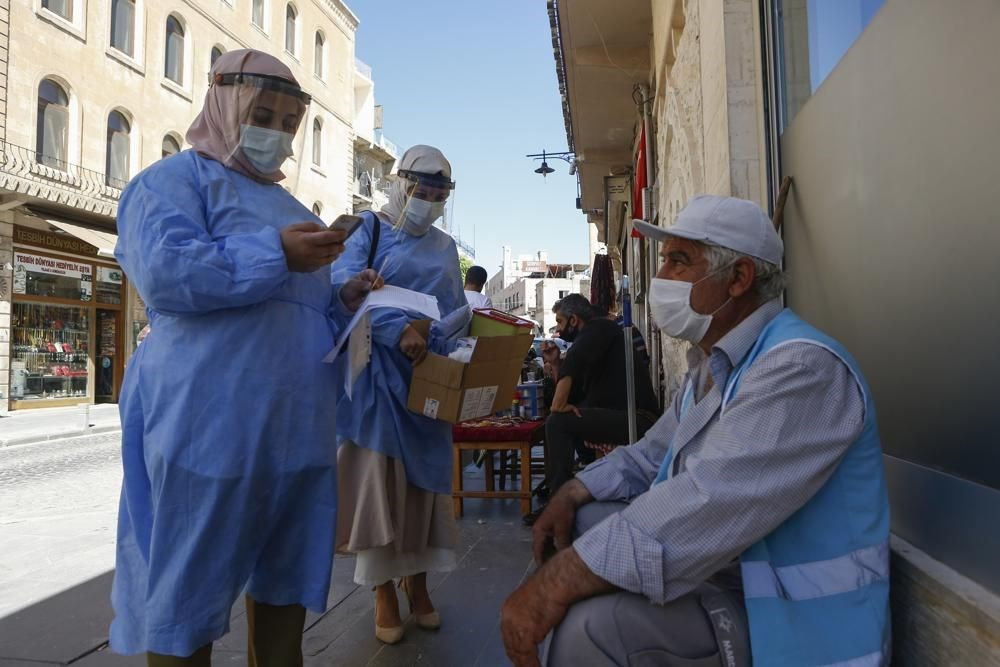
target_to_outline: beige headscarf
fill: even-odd
[[[201,111],[187,131],[186,140],[199,154],[217,161],[228,167],[260,181],[275,182],[282,180],[285,176],[281,170],[265,174],[257,170],[238,148],[240,139],[240,123],[249,117],[252,96],[239,96],[239,86],[228,86],[210,85]],[[217,74],[240,73],[276,76],[298,85],[297,81],[289,68],[272,56],[256,50],[244,49],[224,53],[216,61],[211,70],[211,78]]]
[[[397,171],[406,170],[430,174],[439,174],[447,178],[451,179],[451,165],[440,150],[434,147],[426,145],[415,145],[405,151],[398,164]],[[408,197],[407,191],[411,183],[404,178],[395,176],[390,187],[388,203],[382,207],[381,212],[387,216],[392,224],[396,223],[404,208]]]

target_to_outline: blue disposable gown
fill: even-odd
[[[399,340],[406,325],[425,316],[389,308],[372,310],[372,341],[370,362],[353,385],[351,400],[342,395],[338,401],[337,422],[339,437],[403,462],[409,483],[435,493],[451,493],[451,424],[409,411],[407,403],[413,363],[399,350]],[[385,283],[436,296],[443,317],[467,305],[460,273],[457,249],[453,238],[435,227],[421,237],[394,231],[390,225],[380,221],[381,233],[373,268],[381,269]],[[365,224],[349,238],[345,252],[332,269],[332,282],[336,290],[350,277],[366,267],[372,240],[373,218],[366,214]]]
[[[335,372],[321,361],[334,342],[329,272],[293,273],[288,270],[278,230],[293,222],[318,220],[279,185],[260,183],[189,150],[159,162],[139,174],[124,191],[119,208],[116,257],[146,302],[152,330],[129,363],[121,394],[124,478],[119,517],[111,644],[117,652],[186,655],[227,633],[231,606],[244,587],[256,600],[275,605],[300,604],[317,613],[325,608],[334,553],[336,511]]]

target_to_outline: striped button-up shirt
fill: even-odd
[[[864,402],[861,390],[846,364],[823,347],[801,342],[787,343],[761,355],[743,374],[737,391],[720,415],[722,392],[735,366],[744,358],[765,327],[782,309],[776,299],[761,306],[715,344],[709,357],[695,347],[688,355],[689,371],[684,383],[692,382],[697,400],[681,419],[680,406],[684,386],[676,394],[670,407],[637,444],[619,448],[576,475],[597,500],[626,500],[628,507],[593,527],[573,543],[576,551],[594,573],[618,587],[641,594],[661,604],[681,596],[733,563],[741,552],[771,532],[812,497],[828,479],[864,424]],[[674,453],[672,477],[650,488],[672,440]]]

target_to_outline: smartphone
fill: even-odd
[[[364,218],[348,214],[341,214],[330,224],[329,228],[333,230],[339,230],[346,231],[345,241],[359,228],[364,221]]]

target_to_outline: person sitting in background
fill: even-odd
[[[492,300],[481,292],[482,291],[488,279],[487,272],[483,267],[473,265],[467,270],[465,278],[464,291],[468,302],[473,309],[493,308]]]
[[[563,339],[553,338],[542,341],[540,346],[543,369],[543,375],[547,377],[551,377],[555,380],[558,379],[558,372],[564,355],[569,346]]]
[[[572,344],[559,366],[557,383],[546,427],[545,484],[552,495],[573,476],[574,452],[579,452],[584,459],[589,458],[583,441],[623,444],[629,443],[629,419],[627,399],[625,331],[613,321],[601,316],[583,295],[570,294],[553,306],[560,338]],[[658,419],[659,410],[646,366],[635,362],[636,426],[639,437]],[[524,517],[525,524],[531,525],[544,507]]]

